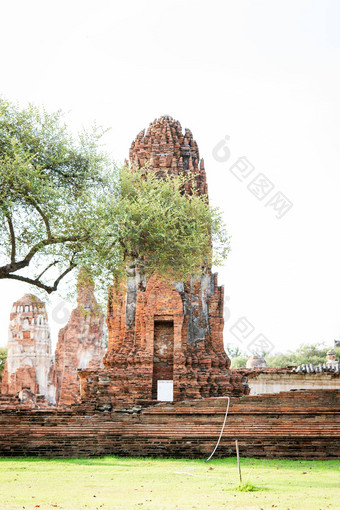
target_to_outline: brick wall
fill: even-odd
[[[129,409],[117,408],[110,410],[99,404],[76,405],[60,410],[53,408],[32,409],[9,402],[2,402],[0,406],[0,455],[34,455],[63,457],[74,456],[118,455],[190,457],[205,458],[210,454],[216,443],[223,423],[227,402],[224,397],[173,403],[163,403],[147,407],[139,405]],[[241,455],[250,457],[327,459],[339,458],[340,446],[340,390],[307,390],[283,393],[276,395],[249,396],[232,399],[226,428],[216,456],[235,455],[234,440],[239,439]]]

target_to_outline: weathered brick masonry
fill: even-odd
[[[6,412],[1,405],[0,420],[0,455],[35,455],[65,457],[70,456],[90,456],[114,454],[138,456],[144,455],[206,458],[211,452],[218,438],[224,418],[228,399],[222,397],[187,401],[175,403],[163,403],[147,407],[137,406],[128,410],[119,409],[102,411],[95,402],[74,406],[64,410],[53,408],[32,409],[7,403]],[[235,455],[234,440],[239,439],[241,455],[251,457],[329,459],[339,457],[340,443],[339,427],[340,421],[340,390],[307,390],[287,392],[276,395],[248,396],[241,398],[232,398],[224,435],[215,456]]]
[[[103,358],[105,353],[104,322],[104,316],[95,299],[93,283],[88,277],[84,269],[79,272],[77,288],[78,292],[77,307],[72,313],[66,326],[59,331],[58,340],[54,358],[52,355],[51,342],[45,305],[39,298],[31,294],[26,294],[13,304],[10,318],[8,348],[8,354],[1,382],[1,394],[10,398],[16,395],[29,392],[34,398],[43,397],[52,404],[63,405],[69,405],[79,401],[80,385],[78,374],[78,368],[103,368]]]
[[[175,401],[225,395],[239,396],[247,393],[248,389],[242,382],[242,375],[229,371],[230,361],[223,347],[223,314],[224,288],[218,285],[218,277],[207,268],[187,281],[171,284],[154,275],[147,282],[137,264],[128,268],[126,289],[112,290],[109,302],[107,318],[109,337],[108,349],[104,361],[105,369],[100,371],[84,370],[80,372],[81,386],[81,398],[85,400],[93,398],[111,405],[134,403],[140,399],[157,400],[157,382],[169,381],[173,383],[173,397]],[[159,177],[189,174],[189,180],[186,184],[187,193],[207,194],[207,185],[203,159],[199,155],[198,147],[190,130],[183,132],[180,123],[169,116],[164,116],[150,124],[147,130],[139,133],[132,145],[129,153],[131,169],[149,164],[149,169],[155,171]]]
[[[49,376],[51,368],[51,341],[45,304],[38,298],[31,294],[25,294],[22,298],[13,303],[10,317],[8,347],[8,354],[2,378],[1,393],[13,395],[25,389],[29,390],[34,394],[44,395],[46,399],[53,401],[55,389],[50,385]]]
[[[103,359],[105,352],[104,323],[104,316],[94,296],[94,285],[84,269],[79,272],[77,288],[77,308],[73,310],[66,326],[59,331],[58,337],[58,341],[55,353],[55,363],[53,368],[52,377],[56,391],[56,398],[55,400],[58,405],[69,405],[79,401],[80,387],[80,383],[78,375],[78,368],[85,368],[90,367],[97,370],[103,366]]]
[[[126,290],[111,293],[107,316],[109,343],[103,368],[98,368],[101,360],[93,355],[99,345],[102,353],[101,335],[103,318],[96,306],[91,288],[84,290],[67,326],[60,334],[60,347],[57,351],[55,378],[59,407],[49,406],[44,398],[29,399],[20,404],[14,397],[0,396],[0,455],[34,455],[64,457],[116,454],[206,458],[212,452],[220,433],[227,405],[226,395],[232,396],[226,428],[216,456],[235,455],[234,442],[238,438],[242,456],[302,458],[340,458],[340,390],[308,390],[253,396],[244,396],[249,391],[242,372],[230,370],[230,361],[223,348],[223,288],[218,285],[217,276],[207,269],[189,281],[171,284],[155,276],[146,281],[137,265],[128,269]],[[190,170],[194,172],[198,193],[208,193],[203,160],[199,159],[198,147],[188,129],[183,135],[180,123],[167,116],[153,122],[146,132],[141,132],[131,146],[130,155],[131,168],[148,163],[160,175],[177,175]],[[157,403],[157,382],[173,382],[173,402]],[[81,383],[81,401],[76,404],[79,389],[76,369],[80,365],[83,369],[78,372]],[[193,192],[189,181],[186,191]]]

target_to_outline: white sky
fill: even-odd
[[[340,3],[335,0],[246,0],[124,1],[1,1],[0,40],[0,93],[7,98],[24,104],[30,101],[52,110],[60,108],[68,112],[67,120],[73,129],[96,122],[112,128],[106,138],[109,149],[117,161],[123,161],[136,134],[157,116],[169,114],[191,129],[205,160],[211,203],[222,207],[232,239],[232,252],[224,268],[219,268],[219,282],[225,285],[227,319],[224,340],[237,342],[229,329],[243,316],[251,323],[253,331],[240,346],[245,348],[254,337],[264,333],[276,350],[286,350],[304,342],[323,341],[330,345],[340,333],[340,239],[338,229],[340,214],[339,186],[340,180],[339,120],[340,60]],[[240,183],[228,168],[244,155],[254,167],[253,176],[263,172],[275,187],[268,200],[279,190],[293,203],[292,209],[278,221],[274,210],[255,198],[247,188],[251,177]],[[26,285],[2,280],[0,284],[0,345],[6,345],[9,314],[12,302],[30,290]],[[54,343],[66,309],[54,310],[61,297],[55,295],[49,308]],[[214,148],[227,134],[230,153],[229,161],[217,162],[213,155]]]

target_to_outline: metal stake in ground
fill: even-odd
[[[236,448],[237,458],[238,468],[240,484],[242,483],[241,469],[240,464],[239,448],[238,444],[238,440],[235,440]]]

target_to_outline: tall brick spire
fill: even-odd
[[[170,116],[166,115],[152,121],[146,131],[145,129],[140,132],[132,143],[129,154],[131,166],[133,167],[137,166],[141,167],[148,164],[150,169],[155,171],[163,178],[166,174],[175,175],[184,174],[189,171],[195,175],[195,183],[199,193],[202,194],[207,194],[207,187],[206,176],[203,159],[200,160],[198,147],[196,142],[193,137],[192,132],[187,128],[183,134],[181,123]]]
[[[155,274],[146,281],[137,266],[128,268],[126,286],[119,289],[112,288],[108,307],[107,320],[109,336],[108,348],[104,361],[104,371],[80,370],[82,399],[92,399],[94,395],[104,405],[130,404],[147,400],[179,400],[214,396],[241,395],[248,392],[239,374],[234,374],[229,371],[230,362],[223,346],[223,288],[218,285],[217,274],[212,274],[209,268],[185,281],[171,284]],[[190,130],[183,131],[180,123],[169,116],[163,116],[150,124],[147,130],[141,131],[133,142],[129,153],[131,169],[148,165],[161,178],[170,175],[184,175],[190,172],[194,177],[190,176],[185,187],[191,193],[193,178],[195,182],[195,193],[207,194],[206,176],[203,161],[199,156],[198,148]]]

